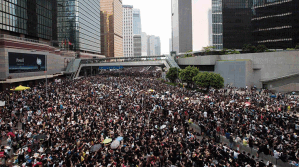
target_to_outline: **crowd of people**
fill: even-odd
[[[244,144],[252,147],[256,146],[259,152],[272,155],[285,161],[299,161],[297,137],[298,131],[298,119],[296,113],[297,97],[278,94],[275,98],[265,91],[247,90],[240,92],[229,89],[214,90],[204,93],[168,85],[159,79],[161,75],[158,71],[145,72],[129,69],[119,71],[104,72],[97,76],[85,77],[75,80],[63,79],[59,82],[49,82],[46,93],[45,84],[39,84],[26,91],[18,92],[4,91],[0,93],[0,98],[7,102],[0,112],[0,126],[2,143],[7,143],[0,148],[0,157],[2,165],[37,166],[68,166],[137,167],[162,167],[166,166],[187,167],[236,167],[275,166],[270,162],[264,162],[257,160],[259,155],[253,155],[233,149],[231,144],[227,145],[219,142],[219,135],[225,135],[232,141],[244,140]],[[189,127],[190,122],[200,125],[201,131],[197,131]]]

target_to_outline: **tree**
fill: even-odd
[[[175,67],[171,67],[173,68],[169,68],[168,73],[167,71],[166,78],[168,78],[173,84],[175,81],[178,77],[179,69]]]
[[[295,47],[295,49],[299,49],[299,45],[298,43]]]
[[[250,44],[245,44],[242,49],[243,52],[250,53],[256,53],[257,52],[257,48],[254,46]]]
[[[192,57],[192,50],[190,50],[186,52],[184,56],[185,57]]]
[[[199,72],[193,79],[194,83],[200,87],[201,87],[207,88],[207,90],[211,87],[218,89],[223,88],[224,84],[224,81],[223,76],[222,78],[220,74],[218,74],[210,72]]]
[[[264,52],[268,50],[268,48],[264,45],[258,45],[257,48],[257,52]]]
[[[198,68],[189,66],[185,68],[186,69],[181,70],[179,74],[179,78],[184,82],[186,82],[188,87],[190,87],[190,86],[193,82],[193,77],[197,75],[199,72]]]

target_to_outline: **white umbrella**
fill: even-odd
[[[166,128],[166,125],[163,125],[159,128],[162,129]]]
[[[114,140],[111,144],[111,149],[115,149],[119,147],[120,143],[120,141],[116,140]]]

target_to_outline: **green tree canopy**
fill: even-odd
[[[186,52],[184,56],[185,57],[192,57],[192,53],[191,55],[192,51],[193,50],[190,50]]]
[[[189,66],[184,69],[180,71],[179,76],[179,77],[182,81],[187,83],[188,85],[189,87],[191,83],[192,85],[193,80],[193,77],[197,75],[199,72],[198,68],[197,68],[193,66],[191,66],[193,67]]]
[[[181,69],[179,69],[175,67],[171,67],[173,68],[169,68],[168,73],[167,71],[166,78],[168,78],[173,84],[178,77],[178,74],[180,70]]]
[[[256,49],[257,49],[257,52],[264,52],[268,50],[268,48],[264,45],[258,45]]]
[[[257,52],[257,48],[254,46],[250,44],[245,44],[242,49],[243,52],[252,53],[256,53]]]
[[[223,76],[222,78],[220,74],[218,74],[210,72],[199,72],[193,79],[194,83],[200,87],[203,87],[209,89],[211,87],[218,89],[223,88],[224,84],[224,81]]]

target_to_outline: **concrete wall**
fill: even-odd
[[[5,79],[10,76],[13,78],[11,79],[17,78],[28,77],[45,75],[43,71],[37,72],[14,73],[9,73],[8,54],[10,52],[24,53],[33,54],[37,54],[46,55],[47,63],[47,73],[48,75],[57,73],[61,73],[61,72],[65,67],[65,60],[63,60],[67,57],[63,57],[59,55],[47,52],[40,51],[32,52],[28,50],[18,49],[7,48],[3,49],[4,48],[0,49],[0,60],[1,66],[0,75],[1,79]]]
[[[219,59],[219,56],[213,55],[209,56],[199,56],[195,57],[181,58],[178,60],[178,64],[181,65],[215,65],[217,60]]]
[[[246,66],[246,61],[218,61],[217,63],[216,61],[215,72],[221,75],[224,79],[225,82],[224,83],[225,85],[229,85],[235,87],[245,87],[246,85],[246,73],[247,75]]]
[[[211,65],[215,62],[215,72],[223,73],[224,79],[232,77],[232,74],[227,74],[232,69],[236,67],[229,67],[228,63],[236,61],[237,62],[242,61],[247,62],[243,65],[246,72],[244,77],[239,77],[238,79],[246,81],[238,81],[240,84],[250,86],[255,86],[262,89],[263,83],[268,85],[271,80],[273,82],[272,87],[281,91],[293,89],[293,91],[299,91],[299,88],[291,83],[299,83],[298,76],[287,78],[284,76],[299,74],[299,51],[284,51],[280,52],[274,52],[256,53],[244,54],[224,55],[220,55],[202,56],[186,58],[180,58],[178,62],[179,65]],[[240,74],[234,74],[238,76],[235,79],[242,74],[244,74],[244,70],[241,70]],[[224,81],[228,83],[232,81]],[[291,86],[293,88],[287,88]]]

